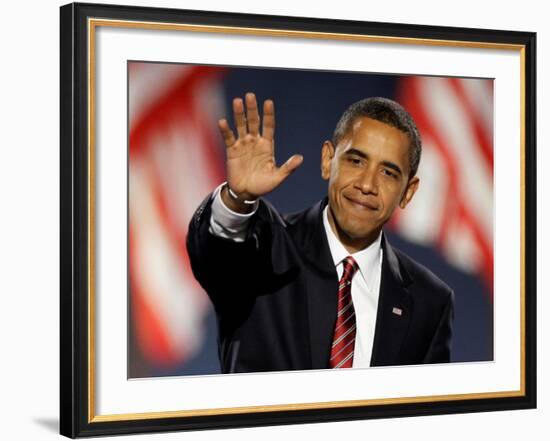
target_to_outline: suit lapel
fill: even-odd
[[[371,362],[372,366],[392,365],[399,364],[399,355],[402,343],[407,333],[413,308],[413,299],[406,287],[410,282],[408,274],[400,267],[398,258],[384,235],[383,242],[383,259],[379,299],[375,332]]]
[[[333,331],[336,318],[338,281],[337,273],[333,261],[323,224],[322,215],[323,210],[327,203],[326,198],[310,209],[306,215],[303,233],[304,264],[309,267],[307,282],[308,327],[309,331],[312,369],[320,369],[327,368],[330,355],[330,348],[332,343]]]

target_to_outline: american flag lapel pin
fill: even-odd
[[[394,314],[398,316],[401,316],[403,312],[403,310],[402,309],[397,307],[393,307],[392,312]]]

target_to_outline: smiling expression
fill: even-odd
[[[335,147],[330,141],[325,141],[322,151],[321,170],[323,179],[328,180],[329,222],[334,232],[348,251],[353,253],[370,245],[378,236],[383,226],[389,219],[397,206],[404,208],[409,203],[418,187],[418,177],[409,177],[410,170],[409,151],[410,140],[407,134],[392,126],[367,117],[359,117],[353,124],[349,131]]]

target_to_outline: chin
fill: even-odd
[[[380,229],[378,225],[365,225],[365,222],[364,222],[360,224],[356,223],[347,225],[345,226],[350,228],[347,228],[343,230],[346,235],[351,239],[356,240],[360,240],[373,237],[378,234],[379,229]]]
[[[344,213],[337,211],[334,212],[335,221],[340,231],[351,240],[355,241],[359,241],[372,236],[373,234],[379,227],[378,223],[373,224],[372,219],[365,219],[359,218],[352,213]]]
[[[346,235],[349,238],[353,240],[362,240],[373,235],[373,234],[376,229],[367,229],[350,225],[349,228],[344,228],[343,231]]]

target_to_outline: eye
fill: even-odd
[[[388,169],[384,168],[383,170],[382,168],[382,173],[387,176],[395,179],[397,178],[397,174],[393,171],[390,169]]]
[[[347,161],[353,165],[361,165],[363,161],[362,159],[354,156],[349,156],[348,158],[347,156]]]

